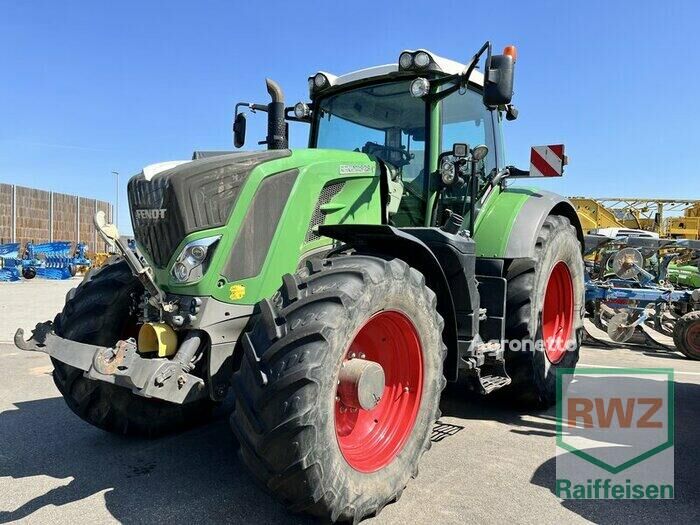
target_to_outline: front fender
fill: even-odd
[[[529,258],[533,256],[538,233],[547,216],[556,215],[567,217],[575,228],[582,247],[585,245],[582,227],[573,205],[564,197],[548,191],[524,188],[508,188],[504,190],[495,190],[487,199],[476,221],[474,236],[476,243],[478,257],[513,259],[518,258]]]
[[[457,323],[453,296],[442,266],[431,249],[422,241],[409,233],[388,225],[362,225],[347,224],[319,227],[319,234],[338,240],[362,253],[400,258],[419,271],[425,276],[427,285],[435,292],[437,299],[437,309],[445,323],[442,336],[448,350],[444,365],[444,376],[452,382],[458,378],[458,363],[459,357],[458,346]]]

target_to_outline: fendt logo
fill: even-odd
[[[673,369],[658,369],[583,368],[560,370],[557,377],[557,449],[555,494],[562,499],[669,499],[674,497],[674,412],[673,408],[674,394]]]
[[[135,209],[135,215],[137,219],[143,219],[152,220],[165,219],[166,209]]]

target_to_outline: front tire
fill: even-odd
[[[534,251],[534,260],[514,260],[506,271],[507,287],[506,312],[506,367],[513,381],[503,394],[531,406],[548,407],[556,403],[556,370],[567,368],[574,368],[578,361],[583,332],[584,268],[580,244],[575,229],[566,217],[550,215],[545,220],[539,232]]]
[[[179,405],[160,400],[135,395],[129,389],[97,380],[87,379],[82,371],[52,358],[54,368],[53,379],[69,408],[82,419],[90,424],[108,432],[133,436],[154,437],[182,430],[208,420],[216,403],[207,399]],[[135,335],[136,321],[131,311],[134,297],[143,291],[142,285],[132,274],[126,262],[119,258],[114,258],[98,269],[90,270],[78,287],[69,291],[63,311],[57,315],[54,324],[57,335],[78,342],[111,347],[119,340]]]
[[[294,275],[285,275],[282,288],[272,299],[260,303],[260,318],[243,340],[244,359],[234,378],[235,406],[230,421],[240,444],[240,457],[261,483],[295,512],[305,512],[334,521],[356,521],[380,511],[387,504],[399,498],[409,479],[416,475],[419,459],[429,447],[432,427],[439,415],[439,398],[445,383],[441,367],[446,350],[442,340],[442,320],[437,313],[435,294],[425,286],[424,276],[398,259],[388,261],[377,257],[352,255],[311,262]],[[375,407],[358,408],[347,395],[346,369],[360,362],[380,365],[385,375]]]

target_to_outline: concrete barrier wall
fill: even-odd
[[[41,242],[58,241],[85,242],[91,251],[107,251],[107,246],[97,234],[92,221],[96,211],[103,210],[112,221],[112,206],[108,202],[71,195],[5,184],[0,184],[0,243],[13,242]]]
[[[13,186],[6,184],[0,184],[0,240],[5,240],[2,242],[10,242],[12,235],[12,218]]]

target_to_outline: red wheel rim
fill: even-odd
[[[686,343],[688,347],[694,355],[700,355],[700,321],[696,321],[689,326],[686,332]]]
[[[546,356],[552,364],[556,364],[564,357],[572,331],[573,325],[574,294],[571,274],[567,264],[560,260],[553,268],[550,274],[546,289],[542,317],[542,328],[543,342]]]
[[[357,357],[378,363],[384,369],[385,381],[382,398],[372,410],[347,408],[337,395],[335,403],[335,430],[340,449],[345,459],[351,467],[360,472],[374,472],[388,465],[403,448],[412,432],[421,402],[423,379],[423,361],[420,340],[413,324],[404,314],[396,311],[384,311],[374,315],[359,329],[343,359]]]

